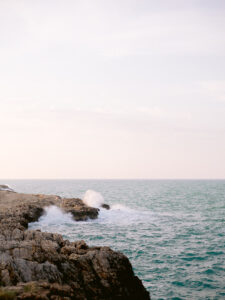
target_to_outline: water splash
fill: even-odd
[[[83,201],[86,205],[97,208],[102,207],[100,206],[104,203],[104,199],[103,196],[99,193],[93,190],[87,190],[85,194],[84,193]]]
[[[53,226],[59,226],[67,224],[75,224],[75,222],[73,219],[72,214],[68,213],[64,213],[59,207],[52,205],[53,206],[45,207],[44,209],[44,213],[39,219],[37,222],[33,222],[29,224],[29,227],[33,229],[38,227],[39,228],[44,228]]]

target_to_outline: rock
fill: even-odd
[[[60,206],[65,212],[70,213],[72,214],[74,219],[77,221],[84,221],[88,219],[88,218],[92,219],[96,219],[98,216],[99,209],[87,206],[84,203],[81,199],[75,198],[70,199],[66,198],[68,199],[62,199],[61,205]]]
[[[14,192],[13,188],[12,190],[8,185],[0,185],[0,191],[9,191]]]
[[[89,299],[87,300],[107,299],[111,300],[118,299],[144,300],[150,299],[149,293],[144,288],[141,281],[135,276],[128,258],[121,253],[113,251],[108,247],[90,247],[83,241],[70,242],[63,239],[61,235],[57,234],[42,232],[39,230],[27,230],[29,222],[38,220],[45,206],[54,205],[61,207],[64,211],[72,213],[75,219],[80,220],[84,220],[87,218],[96,218],[98,214],[98,209],[88,207],[79,199],[61,199],[60,197],[52,195],[34,195],[14,193],[5,190],[0,192],[0,283],[1,287],[0,292],[1,299]]]
[[[101,207],[106,209],[109,210],[110,208],[111,207],[107,204],[102,204]]]

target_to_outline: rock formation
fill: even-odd
[[[135,276],[128,258],[121,253],[113,251],[107,247],[88,247],[84,241],[71,242],[62,239],[62,235],[42,232],[38,230],[27,230],[28,223],[32,221],[36,221],[43,213],[45,206],[56,205],[60,207],[66,212],[70,212],[73,216],[75,220],[85,220],[88,218],[97,218],[98,214],[98,209],[86,206],[80,199],[63,199],[58,196],[48,195],[36,195],[15,193],[5,189],[0,191],[0,299],[94,299],[107,299],[111,300],[116,299],[141,299],[145,300],[150,299],[149,293],[144,288],[141,281]]]
[[[0,191],[9,191],[13,192],[13,190],[7,185],[0,185]]]

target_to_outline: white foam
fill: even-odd
[[[149,222],[150,218],[153,216],[152,212],[148,211],[138,210],[130,208],[122,204],[117,203],[119,204],[115,204],[111,205],[111,209],[110,210],[100,209],[99,217],[96,222],[103,224],[125,225],[136,224],[144,222]]]
[[[130,211],[132,210],[128,207],[122,204],[117,203],[119,204],[115,204],[111,206],[111,210],[119,210],[126,211]]]
[[[102,224],[110,224],[118,226],[122,225],[123,226],[125,225],[136,224],[144,222],[149,222],[150,218],[153,219],[153,214],[149,211],[143,211],[130,208],[122,204],[113,204],[110,210],[107,210],[101,207],[98,218],[94,220],[81,221],[79,222],[74,221],[72,215],[69,213],[64,213],[59,207],[55,206],[50,206],[45,208],[45,213],[41,216],[37,222],[30,223],[29,226],[30,229],[40,229],[43,231],[52,232],[56,232],[62,234],[66,234],[69,236],[74,229],[80,226],[85,226],[91,223],[94,225],[95,223]],[[93,202],[90,203],[93,205]]]
[[[103,196],[99,193],[93,190],[87,190],[85,194],[84,193],[83,201],[86,205],[97,208],[102,207],[100,206],[104,203],[104,199]]]
[[[37,223],[40,225],[45,225],[43,226],[50,225],[61,225],[67,223],[75,223],[75,221],[73,219],[71,214],[69,213],[65,213],[58,207],[53,205],[45,208],[45,212],[43,216],[41,216]]]

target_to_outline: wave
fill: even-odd
[[[122,224],[127,225],[140,223],[145,222],[149,222],[150,218],[152,218],[154,215],[151,211],[147,210],[133,209],[122,204],[119,203],[111,205],[111,210],[100,209],[98,221],[100,223],[105,223],[117,225]]]
[[[93,190],[87,190],[83,198],[83,202],[87,205],[93,207],[99,208],[99,215],[97,219],[93,220],[90,219],[86,221],[79,221],[79,224],[88,224],[93,223],[118,225],[121,224],[135,224],[149,221],[150,215],[153,217],[153,213],[149,211],[137,209],[133,209],[124,205],[125,204],[118,203],[110,205],[109,211],[101,207],[104,202],[104,198],[100,193]],[[72,214],[63,212],[59,207],[53,205],[45,208],[44,211],[44,215],[41,216],[37,222],[30,223],[29,226],[30,229],[38,229],[50,231],[56,229],[60,231],[60,228],[65,226],[74,227],[78,223],[73,219]]]
[[[132,209],[122,204],[118,204],[120,203],[111,205],[111,210],[115,210],[128,211],[132,211]]]
[[[83,197],[83,201],[86,205],[97,208],[101,208],[104,203],[104,198],[101,193],[97,192],[93,190],[87,190],[84,195]],[[122,204],[117,203],[117,204],[110,205],[110,210],[116,210],[128,211],[132,210],[128,207]]]
[[[100,193],[93,190],[87,190],[85,194],[84,193],[83,201],[86,205],[97,208],[100,208],[104,203],[104,199],[102,195]]]
[[[38,224],[40,226],[50,226],[66,224],[71,223],[75,224],[75,222],[73,219],[72,214],[63,212],[59,207],[52,205],[53,206],[45,207],[44,209],[44,213],[39,219],[37,222],[30,223],[32,227]]]

